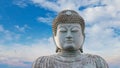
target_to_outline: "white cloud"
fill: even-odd
[[[0,52],[1,50],[0,55],[0,63],[4,63],[9,65],[18,66],[25,66],[27,65],[23,62],[32,62],[37,58],[44,55],[49,55],[55,53],[55,46],[52,44],[54,44],[51,37],[48,39],[40,39],[35,41],[37,42],[30,45],[25,45],[16,43],[18,44],[15,44],[9,45],[9,48],[8,45],[1,45],[0,48]]]
[[[20,25],[15,25],[15,27],[18,31],[23,32],[27,31],[26,30],[26,29],[30,29],[30,27],[29,26],[25,24],[23,27],[18,26]]]
[[[85,18],[87,22],[89,22],[93,23],[97,21],[97,22],[102,20],[111,19],[109,18],[114,18],[114,19],[119,17],[120,14],[119,9],[120,4],[119,6],[119,0],[112,1],[110,0],[104,0],[106,1],[102,0],[83,0],[85,1],[79,0],[59,0],[55,2],[53,2],[46,0],[32,0],[33,3],[39,5],[39,6],[44,8],[50,10],[54,11],[59,12],[62,10],[67,9],[72,9],[78,11],[79,11],[79,8],[83,6],[87,8],[83,11],[80,11],[80,14]],[[97,7],[94,7],[95,6]]]
[[[45,23],[51,25],[53,18],[51,17],[45,17],[47,18],[42,17],[38,17],[37,20],[40,22]]]
[[[0,43],[6,43],[6,42],[14,40],[18,40],[20,37],[20,35],[6,29],[1,25],[0,26],[0,30],[1,36]]]
[[[23,8],[28,6],[26,1],[24,0],[13,0],[13,4],[18,6],[22,8]]]
[[[91,6],[99,4],[100,1],[98,0],[83,0],[85,1],[79,0],[58,0],[55,2],[50,1],[46,0],[31,0],[33,3],[39,5],[39,6],[44,8],[47,9],[54,11],[57,11],[58,12],[65,9],[72,9],[77,10],[82,6],[89,6],[90,5]]]
[[[37,5],[42,7],[46,9],[57,11],[59,9],[58,5],[56,3],[45,0],[30,0]],[[55,10],[56,8],[57,10]]]

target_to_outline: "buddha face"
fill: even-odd
[[[55,35],[54,38],[54,39],[58,48],[60,48],[62,50],[67,50],[65,51],[72,50],[77,50],[81,48],[84,40],[84,35],[83,37],[82,30],[80,24],[76,23],[72,24],[73,23],[69,23],[67,24],[59,24],[57,27],[56,37]]]

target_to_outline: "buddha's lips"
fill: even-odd
[[[64,42],[69,43],[73,43],[73,41],[71,40],[67,40]]]

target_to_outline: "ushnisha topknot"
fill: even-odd
[[[79,23],[82,28],[82,32],[84,36],[84,31],[85,25],[84,20],[76,11],[72,10],[64,10],[62,11],[58,14],[58,15],[53,21],[52,27],[53,33],[56,37],[56,32],[58,24],[71,23]]]

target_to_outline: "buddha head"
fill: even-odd
[[[63,10],[63,12],[62,10],[54,20],[52,25],[53,35],[55,36],[53,36],[56,46],[56,52],[59,52],[63,50],[67,51],[71,51],[80,50],[81,54],[83,51],[83,49],[82,49],[85,37],[84,31],[85,27],[84,19],[75,11],[73,10]]]

